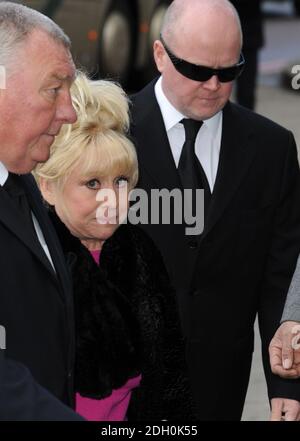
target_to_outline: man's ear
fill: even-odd
[[[156,40],[153,45],[153,49],[154,59],[158,70],[161,74],[164,70],[167,55],[163,46],[160,40]]]
[[[55,206],[55,202],[56,200],[55,196],[54,183],[42,177],[40,177],[39,180],[39,184],[40,190],[45,201],[48,202],[49,205],[54,206]]]

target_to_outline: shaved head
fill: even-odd
[[[231,2],[227,0],[174,0],[169,7],[166,13],[162,27],[161,32],[170,44],[176,44],[177,39],[183,37],[195,28],[199,34],[207,28],[213,29],[219,32],[233,27],[239,35],[240,43],[241,48],[243,39],[240,21],[238,14]]]
[[[236,10],[228,0],[174,0],[167,11],[161,31],[163,40],[155,40],[154,45],[154,56],[157,67],[162,76],[162,88],[165,95],[171,104],[186,117],[198,120],[204,120],[210,118],[223,109],[230,97],[234,81],[222,82],[216,75],[212,75],[208,80],[200,81],[193,80],[179,71],[174,63],[174,59],[177,58],[195,66],[203,66],[213,69],[220,69],[235,66],[239,63],[242,45],[242,34],[240,21]]]

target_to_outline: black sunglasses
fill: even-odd
[[[245,60],[243,55],[241,52],[240,60],[238,63],[232,66],[217,69],[205,66],[197,65],[184,60],[177,57],[172,53],[160,35],[160,40],[167,54],[175,68],[179,73],[188,78],[195,81],[203,82],[208,81],[211,77],[215,75],[218,77],[219,81],[223,83],[232,81],[238,78],[242,72],[245,66]]]

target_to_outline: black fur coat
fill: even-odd
[[[100,258],[100,266],[97,265],[87,249],[75,238],[69,232],[53,213],[51,215],[63,247],[68,262],[71,268],[74,285],[76,329],[76,354],[75,389],[83,396],[100,399],[110,395],[113,389],[121,387],[128,379],[142,373],[141,386],[133,391],[128,412],[128,419],[134,421],[180,420],[184,421],[193,420],[193,407],[184,354],[184,343],[181,335],[174,291],[170,286],[161,256],[150,239],[139,228],[129,225],[121,225],[113,236],[104,243]]]

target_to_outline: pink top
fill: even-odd
[[[131,395],[133,389],[139,386],[141,379],[141,375],[129,380],[128,380],[126,384],[120,388],[113,391],[109,397],[99,400],[91,399],[83,397],[78,393],[76,395],[76,412],[83,416],[86,420],[93,421],[125,421],[128,407]]]
[[[96,263],[99,265],[100,260],[100,256],[101,250],[94,250],[96,251],[91,251],[90,253],[93,257]]]
[[[128,380],[125,385],[118,389],[114,390],[111,395],[103,399],[97,400],[83,397],[78,393],[76,393],[76,412],[83,416],[87,421],[122,421],[126,420],[126,416],[129,403],[131,396],[132,390],[140,385],[141,379],[141,375]],[[93,251],[91,253],[95,261],[99,264],[100,251]]]

